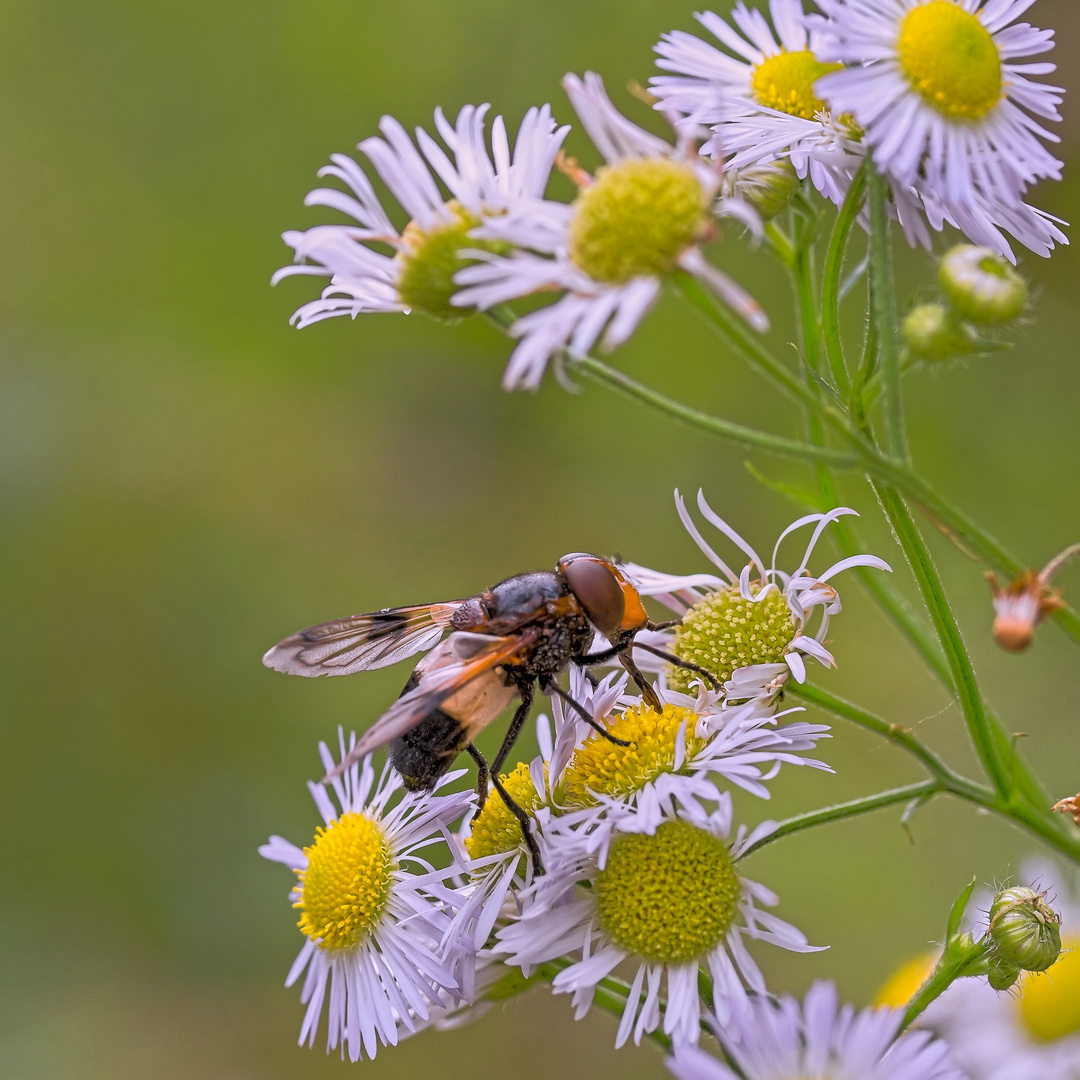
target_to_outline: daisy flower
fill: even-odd
[[[787,996],[776,1001],[758,997],[750,1000],[745,1010],[735,1015],[729,1025],[710,1024],[732,1065],[725,1064],[694,1045],[679,1048],[667,1067],[678,1080],[900,1080],[964,1080],[963,1075],[950,1063],[948,1046],[921,1030],[898,1035],[902,1012],[889,1009],[868,1009],[857,1013],[851,1005],[839,1006],[834,984],[821,982],[813,984],[802,1003]]]
[[[418,127],[415,145],[399,122],[386,115],[379,125],[385,138],[368,138],[358,145],[410,220],[400,233],[383,207],[367,175],[353,159],[337,153],[318,176],[339,179],[350,191],[321,187],[308,193],[305,205],[327,207],[350,216],[357,224],[320,225],[308,230],[285,232],[284,241],[295,250],[295,264],[278,270],[272,281],[296,274],[331,277],[322,297],[299,308],[291,320],[301,328],[332,316],[379,312],[406,312],[416,308],[440,318],[459,318],[464,312],[450,304],[454,274],[469,261],[462,249],[508,252],[507,244],[471,239],[469,233],[491,215],[502,215],[542,198],[558,151],[569,127],[557,128],[548,107],[527,111],[512,150],[501,115],[492,124],[490,153],[485,140],[485,117],[489,106],[463,106],[453,127],[439,109],[435,113],[435,126],[447,149]]]
[[[815,86],[834,113],[850,115],[863,131],[877,167],[901,185],[924,185],[951,208],[969,204],[979,195],[995,206],[1016,206],[1027,187],[1040,178],[1060,178],[1061,163],[1050,154],[1041,140],[1059,141],[1035,119],[1058,121],[1062,90],[1029,79],[1055,70],[1051,63],[1026,63],[1026,59],[1050,50],[1053,34],[1015,21],[1034,0],[818,0],[823,16],[808,18],[808,24],[821,35],[820,54],[824,60],[850,65],[822,77]]]
[[[298,877],[289,899],[300,913],[299,927],[306,940],[285,981],[288,987],[304,976],[301,1001],[307,1007],[298,1042],[313,1045],[325,1004],[328,1024],[327,1049],[347,1048],[350,1060],[374,1057],[379,1044],[396,1044],[401,1031],[413,1032],[430,1016],[461,998],[459,983],[442,955],[441,940],[450,921],[442,900],[449,895],[442,885],[449,872],[436,869],[421,855],[425,848],[445,842],[448,827],[469,809],[475,798],[471,792],[399,796],[402,781],[387,767],[377,782],[369,755],[331,782],[337,806],[321,783],[307,785],[324,822],[310,845],[302,849],[275,835],[259,851],[265,858],[286,864]],[[319,744],[325,772],[331,773],[336,763],[326,744]],[[347,748],[342,734],[339,738],[342,759],[355,742],[353,735]],[[464,774],[450,773],[439,783],[441,788]]]
[[[799,178],[809,178],[818,191],[833,202],[841,202],[863,158],[856,131],[848,125],[834,123],[814,86],[819,78],[842,65],[825,62],[817,55],[820,35],[807,32],[802,0],[769,0],[772,25],[761,11],[751,10],[740,0],[731,12],[731,23],[709,11],[695,17],[724,47],[723,50],[683,30],[665,34],[656,48],[659,68],[670,73],[652,78],[650,88],[665,109],[672,109],[714,130],[714,137],[702,150],[725,159],[726,167],[735,172],[788,156]]]
[[[836,662],[825,644],[831,618],[842,610],[839,594],[830,581],[840,572],[858,565],[889,571],[889,565],[875,556],[863,555],[842,559],[817,576],[807,566],[818,541],[829,523],[856,512],[844,507],[800,518],[780,533],[768,567],[755,550],[710,508],[699,490],[697,503],[701,514],[749,559],[738,574],[711,547],[693,521],[678,490],[675,502],[681,521],[704,555],[723,574],[668,575],[632,563],[623,568],[642,595],[654,596],[682,618],[673,632],[640,636],[642,640],[702,666],[723,682],[728,704],[750,700],[773,701],[790,676],[798,682],[806,681],[805,659],[812,658],[831,668]],[[810,525],[814,528],[797,568],[787,573],[775,565],[781,544],[789,535]],[[671,666],[666,669],[667,685],[683,691],[695,676],[683,669]],[[821,614],[812,633],[809,627],[818,608]]]
[[[1062,955],[1045,974],[1024,973],[1012,991],[997,993],[985,979],[967,978],[955,982],[926,1012],[919,1021],[936,1030],[951,1043],[957,1061],[973,1080],[1073,1080],[1080,1077],[1080,882],[1073,873],[1067,876],[1048,863],[1036,862],[1023,866],[1019,880],[1032,883],[1037,891],[1047,890],[1054,910],[1061,915]],[[921,965],[927,972],[936,958],[929,957]],[[981,907],[987,909],[991,898],[987,894]],[[898,981],[887,992],[896,996]]]
[[[454,278],[461,288],[453,300],[454,305],[484,309],[543,290],[562,291],[560,300],[517,319],[510,331],[519,340],[503,379],[505,388],[537,388],[549,361],[562,355],[583,356],[600,341],[608,350],[626,341],[656,300],[665,276],[679,268],[697,276],[760,331],[768,327],[764,312],[744,290],[705,259],[700,245],[714,233],[712,214],[721,183],[720,170],[699,158],[686,138],[674,146],[630,122],[614,108],[598,75],[588,72],[582,80],[568,74],[563,84],[582,123],[605,162],[594,178],[573,163],[568,168],[581,190],[573,205],[546,200],[486,221],[472,235],[487,242],[509,244],[513,253],[475,251],[478,262],[460,271]],[[725,199],[715,209],[759,228],[760,222],[747,204]]]
[[[545,851],[548,873],[523,896],[523,915],[497,933],[496,952],[528,974],[535,966],[572,953],[580,957],[554,977],[553,992],[571,994],[577,1018],[588,1012],[599,984],[626,961],[633,972],[615,1046],[660,1028],[678,1045],[697,1042],[700,1032],[699,974],[703,968],[713,982],[713,1005],[724,1023],[746,1005],[745,986],[764,994],[764,979],[746,948],[744,939],[764,940],[796,952],[816,951],[795,928],[757,906],[778,903],[773,892],[741,876],[735,860],[753,838],[740,828],[732,840],[731,796],[724,792],[712,813],[693,807],[678,815],[669,810],[655,827],[647,828],[640,815],[628,806],[607,806],[578,814],[574,828],[561,831]],[[662,1002],[661,989],[666,984],[666,1002]]]
[[[710,11],[696,17],[723,46],[723,50],[681,30],[665,35],[657,47],[659,67],[669,73],[650,80],[662,107],[680,112],[714,132],[701,151],[723,159],[733,190],[740,190],[739,178],[745,176],[752,185],[757,172],[789,159],[798,179],[807,178],[824,197],[840,205],[868,151],[863,132],[848,109],[831,110],[824,100],[825,76],[841,70],[842,64],[823,58],[829,37],[818,30],[807,30],[802,0],[771,0],[772,27],[762,12],[747,9],[741,1],[733,9],[730,23]],[[1015,261],[1006,232],[1040,256],[1049,255],[1056,243],[1068,243],[1055,219],[1017,199],[1005,204],[978,190],[964,200],[949,200],[921,175],[891,184],[892,208],[909,244],[930,248],[933,234],[948,225]],[[779,174],[747,191],[748,201],[768,217],[778,199],[790,190]],[[870,227],[866,212],[859,219],[864,228]]]

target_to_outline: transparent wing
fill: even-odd
[[[262,664],[276,671],[306,677],[348,675],[360,671],[382,668],[436,646],[453,613],[464,601],[451,601],[443,603],[396,608],[339,619],[308,628],[281,641],[264,655]]]
[[[415,687],[402,695],[361,737],[355,746],[336,768],[324,778],[324,782],[334,778],[366,755],[386,745],[417,725],[449,698],[473,680],[499,666],[516,660],[532,645],[539,632],[532,628],[505,638],[461,632],[451,635],[439,648],[438,652],[427,658],[418,667],[419,679]]]

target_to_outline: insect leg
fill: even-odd
[[[659,623],[655,623],[650,620],[646,625],[645,629],[655,632],[667,630],[679,625],[683,622],[683,618],[676,618]]]
[[[465,748],[476,764],[478,772],[477,783],[478,805],[481,810],[487,801],[490,770],[487,761],[471,741]]]
[[[574,709],[588,725],[604,738],[616,745],[625,747],[632,745],[632,742],[615,737],[602,725],[595,720],[586,708],[567,693],[552,679],[542,685],[542,689],[555,693],[570,707]]]
[[[605,663],[621,653],[628,647],[625,642],[600,652],[589,654],[575,658],[574,662],[582,666],[597,665]]]
[[[640,642],[635,641],[634,646],[668,661],[674,665],[699,674],[706,678],[713,690],[719,691],[721,687],[719,680],[710,672],[700,665],[680,658],[674,654]]]
[[[514,714],[499,751],[491,764],[491,771],[493,775],[500,772],[527,719],[533,700],[533,686],[531,681],[523,681],[517,686],[521,701]]]
[[[642,693],[643,698],[650,708],[658,712],[663,712],[663,705],[654,687],[640,670],[628,654],[624,653],[620,656],[621,664],[629,674]]]
[[[503,801],[507,808],[517,820],[521,828],[525,844],[529,852],[535,875],[543,874],[544,870],[538,844],[532,830],[529,814],[521,807],[515,801],[506,790],[496,772],[492,771],[491,776],[491,782]]]

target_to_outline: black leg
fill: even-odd
[[[477,789],[479,808],[482,809],[487,800],[490,771],[488,764],[480,751],[471,742],[467,745],[466,750],[476,763],[478,772],[477,783]]]
[[[622,653],[628,647],[625,642],[600,652],[584,655],[574,659],[574,663],[582,666],[597,665],[605,663]]]
[[[496,772],[492,771],[491,776],[491,782],[506,806],[517,820],[521,828],[525,844],[529,852],[535,874],[539,875],[544,873],[539,847],[532,831],[529,814],[513,800],[502,784]]]
[[[602,725],[596,722],[587,709],[566,692],[552,679],[541,686],[545,691],[555,693],[570,707],[577,711],[585,722],[604,738],[616,745],[624,747],[632,745],[630,741],[623,740],[614,736]]]
[[[630,657],[624,653],[620,658],[621,663],[641,691],[644,699],[651,709],[657,712],[663,712],[663,705],[659,698],[653,685],[647,679]]]
[[[491,764],[491,773],[493,777],[501,772],[503,766],[526,721],[533,702],[533,686],[531,681],[519,683],[518,688],[521,701],[513,716],[499,751]]]
[[[721,687],[719,680],[705,668],[695,663],[684,660],[676,655],[649,645],[635,641],[634,647],[639,648],[671,663],[675,666],[698,673],[706,678],[713,690],[719,691]]]
[[[676,618],[660,623],[654,623],[651,621],[647,622],[645,629],[656,632],[670,629],[682,623],[682,618]]]

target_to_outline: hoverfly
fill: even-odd
[[[655,690],[634,663],[629,651],[634,645],[701,674],[716,687],[716,681],[706,670],[634,639],[640,631],[665,629],[674,623],[652,624],[637,590],[615,562],[595,555],[576,553],[560,558],[553,572],[519,573],[466,600],[388,609],[319,624],[284,639],[265,654],[263,664],[276,671],[308,677],[347,675],[388,666],[425,651],[396,702],[366,731],[349,754],[325,780],[329,780],[366,755],[388,744],[391,762],[409,791],[432,790],[463,750],[478,763],[478,792],[483,806],[489,780],[519,822],[535,868],[541,870],[539,851],[525,811],[509,796],[498,776],[529,714],[536,684],[542,693],[558,696],[604,737],[623,746],[557,683],[557,676],[572,664],[585,668],[619,659],[653,708],[663,709]],[[474,744],[474,738],[504,710],[516,692],[519,702],[498,752],[489,765]],[[611,644],[606,649],[590,653],[597,631]]]

